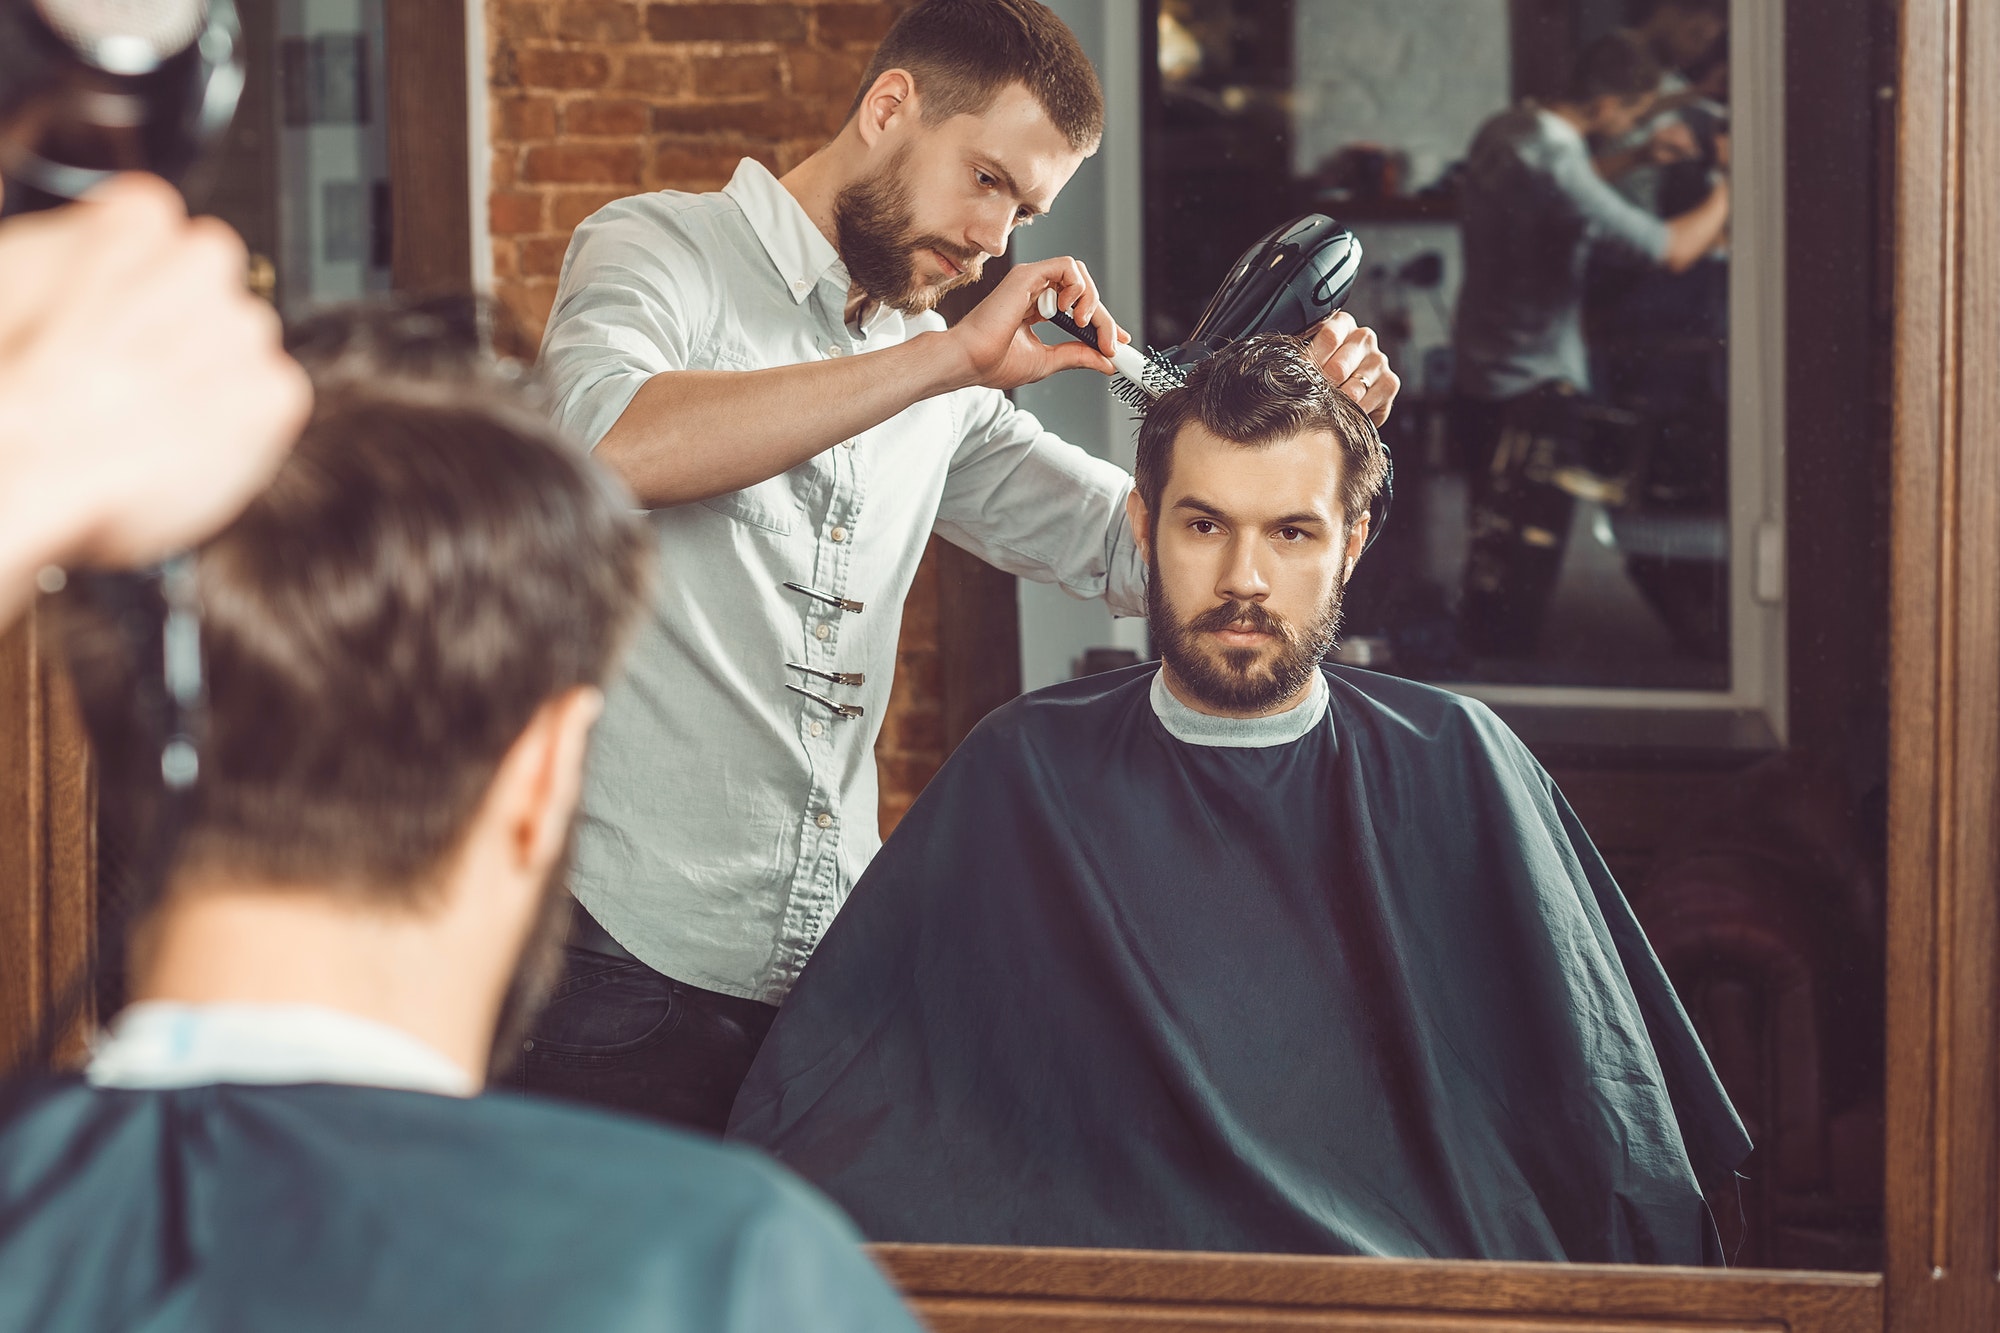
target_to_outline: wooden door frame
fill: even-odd
[[[1903,0],[1898,103],[1890,707],[1892,733],[1888,918],[1887,1254],[1884,1274],[1797,1273],[910,1246],[878,1246],[876,1254],[939,1330],[1153,1328],[1487,1329],[1786,1329],[1801,1333],[1937,1333],[2000,1327],[2000,923],[1992,887],[2000,881],[2000,243],[2000,6],[1973,0]],[[87,767],[57,681],[40,665],[32,616],[0,640],[0,1046],[32,1024],[65,973],[87,955],[90,828]],[[397,0],[390,82],[431,111],[392,115],[392,164],[398,205],[397,284],[416,289],[470,286],[462,8],[453,0]],[[444,133],[458,150],[418,142]]]

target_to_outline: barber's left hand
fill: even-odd
[[[1374,330],[1358,326],[1352,317],[1342,310],[1329,317],[1316,328],[1309,350],[1328,380],[1356,401],[1379,427],[1386,422],[1402,382],[1380,349]]]

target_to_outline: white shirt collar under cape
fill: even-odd
[[[1327,713],[1329,693],[1323,672],[1315,668],[1308,696],[1286,712],[1255,718],[1227,718],[1199,712],[1179,700],[1166,685],[1163,672],[1154,673],[1149,697],[1156,716],[1174,738],[1189,744],[1226,748],[1261,748],[1288,744],[1301,738],[1316,727]]]
[[[325,1083],[378,1087],[464,1097],[477,1093],[476,1079],[432,1047],[399,1029],[323,1006],[304,1004],[211,1003],[197,1004],[152,1001],[133,1004],[118,1015],[96,1046],[84,1076],[95,1087],[131,1089],[174,1089],[222,1083],[262,1085]]]

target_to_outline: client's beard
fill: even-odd
[[[1303,627],[1271,613],[1255,602],[1223,602],[1182,622],[1167,602],[1156,553],[1151,553],[1146,597],[1149,623],[1155,648],[1177,682],[1203,704],[1229,713],[1257,713],[1270,710],[1303,689],[1337,641],[1345,581],[1341,578],[1312,624]],[[1271,657],[1262,648],[1225,648],[1213,653],[1197,636],[1238,625],[1277,636],[1280,648]]]
[[[910,191],[901,173],[909,152],[905,148],[869,178],[847,185],[835,199],[834,214],[837,247],[852,282],[871,298],[912,317],[932,309],[947,292],[978,280],[984,259],[980,252],[969,253],[941,236],[916,236]],[[915,274],[915,256],[924,249],[936,249],[963,271],[956,277],[935,285],[920,285]]]
[[[523,1043],[562,974],[564,962],[563,950],[573,917],[566,885],[574,837],[573,830],[545,880],[535,918],[498,1010],[489,1060],[488,1081],[498,1081],[513,1071],[523,1052]]]

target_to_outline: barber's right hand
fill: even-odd
[[[311,410],[311,389],[304,371],[283,351],[277,313],[246,289],[246,247],[233,231],[215,219],[189,219],[179,194],[158,179],[127,175],[107,184],[80,203],[0,225],[0,485],[10,517],[26,513],[41,532],[44,558],[66,564],[128,565],[146,562],[203,539],[231,519],[274,473]]]
[[[1057,258],[1012,267],[995,289],[945,334],[955,342],[966,361],[968,382],[1005,390],[1033,383],[1064,369],[1091,368],[1108,375],[1116,372],[1108,358],[1066,335],[1055,344],[1044,344],[1032,329],[1042,319],[1036,304],[1043,290],[1055,289],[1058,308],[1068,312],[1079,325],[1095,328],[1100,343],[1130,341],[1101,304],[1095,285],[1081,260]]]

